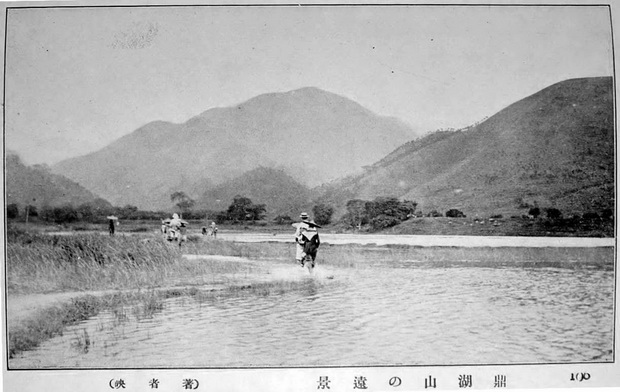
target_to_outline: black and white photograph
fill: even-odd
[[[3,370],[7,391],[32,376],[43,387],[47,378],[80,377],[95,390],[264,390],[243,382],[243,375],[305,379],[297,390],[372,391],[446,389],[555,387],[620,386],[617,350],[616,107],[614,5],[601,3],[501,4],[261,4],[4,2],[3,154],[4,166]],[[512,372],[552,371],[562,375],[532,382]],[[209,377],[235,375],[227,386],[210,384]]]

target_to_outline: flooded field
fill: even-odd
[[[20,353],[10,360],[9,368],[230,367],[271,367],[548,363],[612,361],[614,277],[613,259],[591,263],[567,263],[559,267],[502,264],[444,263],[393,260],[389,262],[367,262],[356,269],[319,265],[316,276],[300,279],[294,289],[263,295],[236,295],[201,299],[182,297],[169,299],[150,317],[134,317],[135,311],[128,307],[124,312],[105,312],[70,328],[62,335],[45,342],[35,350]],[[290,264],[279,264],[280,278],[298,277],[302,270]]]

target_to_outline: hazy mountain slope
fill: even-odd
[[[50,169],[43,165],[28,166],[24,165],[16,154],[7,151],[5,168],[6,200],[7,204],[17,203],[23,207],[29,204],[40,208],[45,205],[54,206],[69,204],[76,206],[85,203],[93,203],[99,205],[110,205],[106,202],[78,184],[62,176],[51,173]]]
[[[197,201],[197,207],[218,211],[226,209],[232,202],[235,196],[239,195],[250,198],[254,204],[265,204],[268,216],[287,215],[294,217],[298,215],[300,211],[310,204],[310,192],[308,188],[298,182],[281,170],[263,167],[259,167],[225,183],[219,185],[204,193]]]
[[[211,109],[182,124],[159,122],[150,123],[97,152],[61,162],[53,167],[55,171],[77,181],[116,204],[131,204],[150,209],[171,207],[169,195],[176,190],[188,191],[198,183],[217,184],[232,179],[258,166],[281,168],[304,185],[315,185],[359,171],[361,167],[377,161],[398,146],[416,136],[411,129],[395,119],[377,116],[354,102],[343,97],[314,88],[304,88],[284,93],[265,94],[233,107]],[[201,193],[197,189],[194,198]]]
[[[396,196],[417,201],[423,210],[437,209],[443,212],[450,208],[460,208],[466,213],[518,213],[520,204],[537,202],[542,207],[555,207],[567,213],[580,213],[614,207],[614,139],[612,78],[588,78],[569,80],[553,85],[508,107],[471,130],[429,135],[425,138],[401,147],[374,165],[363,175],[348,179],[325,190],[323,200],[342,206],[351,198],[371,199],[377,196]]]

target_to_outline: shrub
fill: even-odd
[[[609,220],[613,218],[613,211],[610,209],[603,209],[605,210],[601,211],[600,217],[604,220]]]
[[[7,218],[10,219],[16,219],[19,215],[19,208],[17,204],[13,203],[6,206],[6,210]]]
[[[401,222],[400,220],[394,217],[386,215],[379,215],[370,220],[371,229],[376,231],[395,226]]]
[[[442,217],[441,213],[436,210],[433,210],[426,215],[429,217]]]
[[[562,217],[562,213],[559,209],[555,208],[547,208],[545,211],[548,219],[555,220],[555,219],[559,219]]]
[[[461,211],[457,209],[451,209],[447,211],[445,215],[446,217],[457,218],[463,218],[467,216]]]
[[[314,206],[312,210],[314,215],[315,222],[320,225],[326,225],[330,223],[334,210],[332,206],[325,204],[321,203]]]
[[[592,221],[597,220],[599,219],[599,215],[595,212],[587,212],[583,214],[583,220],[588,221]]]
[[[537,207],[532,207],[527,213],[535,218],[537,218],[540,214],[541,212],[539,208]]]

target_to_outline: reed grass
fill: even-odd
[[[101,304],[99,299],[94,296],[85,296],[81,298],[73,300],[60,306],[56,306],[40,311],[32,317],[15,328],[9,328],[9,358],[11,358],[18,352],[31,349],[39,345],[41,341],[49,339],[57,335],[61,335],[67,325],[71,325],[94,316],[99,312]]]
[[[174,244],[166,242],[157,236],[109,236],[90,234],[76,234],[68,236],[54,236],[26,233],[21,236],[10,238],[7,242],[7,286],[9,293],[19,294],[76,291],[134,289],[189,284],[203,284],[214,283],[219,276],[244,276],[255,271],[256,267],[251,265],[213,260],[188,260],[181,257],[184,250]]]

